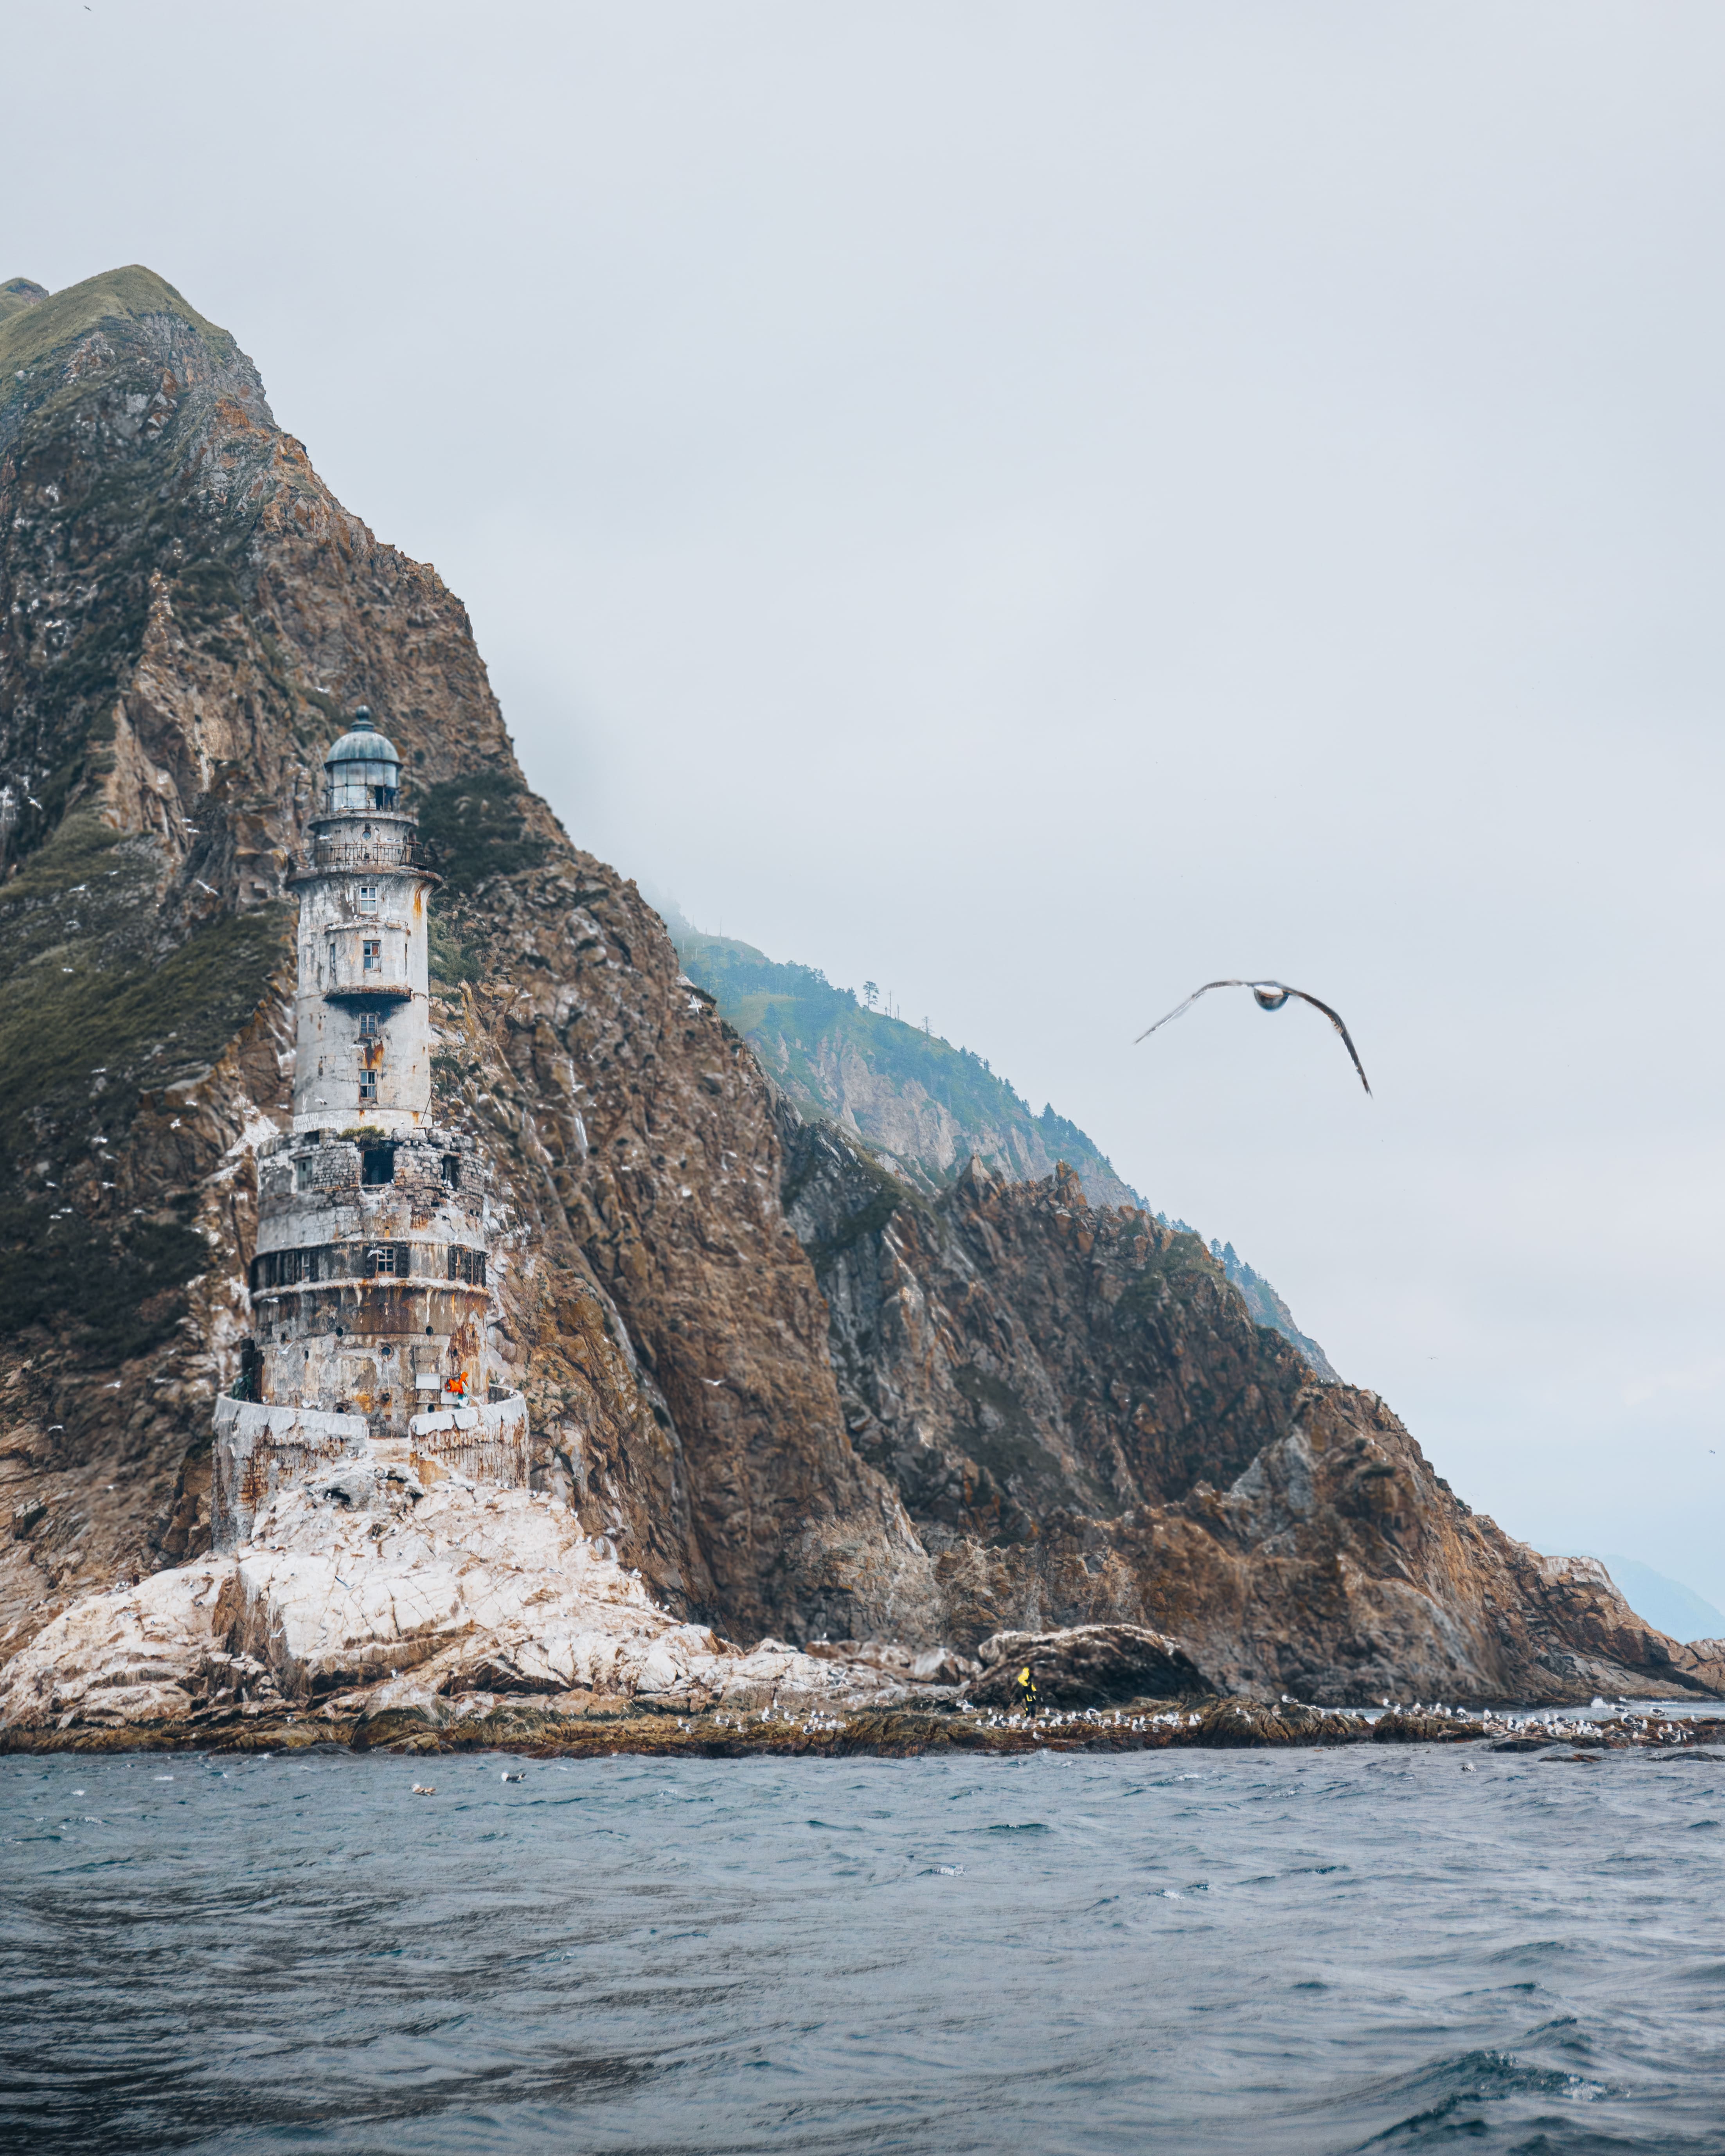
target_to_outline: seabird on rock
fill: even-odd
[[[1297,997],[1325,1014],[1342,1038],[1366,1092],[1372,1093],[1357,1051],[1343,1021],[1337,1012],[1310,993],[1275,981],[1251,981],[1240,978],[1230,978],[1206,983],[1137,1038],[1138,1042],[1180,1015],[1211,989],[1225,986],[1243,985],[1249,987],[1260,1008],[1266,1011],[1280,1010],[1291,997]]]

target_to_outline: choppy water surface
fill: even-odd
[[[352,1758],[0,1759],[0,2123],[6,2147],[60,2151],[1332,2151],[1466,2146],[1524,2151],[1725,2151],[1725,1762],[1616,1756],[1595,1767],[1422,1748],[1413,1751],[1035,1757],[1006,1762],[553,1762]]]

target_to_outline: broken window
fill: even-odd
[[[480,1286],[486,1285],[485,1253],[451,1247],[448,1254],[449,1280]]]
[[[382,1021],[380,1014],[375,1012],[366,1012],[362,1014],[359,1020],[359,1034],[361,1038],[367,1040],[380,1038],[382,1031]]]
[[[387,1145],[365,1147],[362,1155],[362,1183],[367,1186],[379,1186],[393,1183],[395,1178],[395,1147]]]
[[[373,1275],[380,1276],[393,1276],[396,1271],[396,1251],[393,1244],[376,1246],[368,1251],[368,1269]]]
[[[460,1178],[460,1157],[457,1154],[449,1153],[443,1156],[442,1163],[442,1179],[446,1185],[451,1188],[459,1187]]]
[[[253,1265],[253,1284],[255,1291],[290,1286],[315,1280],[316,1274],[316,1246],[259,1254]]]
[[[362,939],[362,969],[367,971],[382,971],[381,940]]]
[[[358,1099],[361,1104],[373,1103],[377,1100],[377,1077],[375,1070],[365,1070],[361,1072],[358,1083]]]

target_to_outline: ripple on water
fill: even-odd
[[[584,2150],[1109,2152],[1324,2156],[1373,2148],[1720,2152],[1717,2029],[1725,1862],[1684,1775],[1595,1777],[1584,1802],[1547,1804],[1512,1771],[1461,1779],[1440,1752],[1378,1759],[1244,1753],[1204,1758],[1201,1789],[1135,1760],[1074,1756],[997,1762],[539,1762],[526,1789],[502,1784],[497,1759],[439,1759],[435,1800],[413,1798],[413,1765],[393,1758],[0,1760],[0,2005],[8,2142],[41,2156],[161,2150],[528,2155]]]

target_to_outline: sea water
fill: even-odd
[[[1617,1754],[1592,1766],[1458,1747],[881,1761],[526,1761],[483,1756],[132,1756],[0,1759],[0,2145],[48,2156],[164,2150],[274,2152],[957,2152],[1725,2151],[1725,1760]]]

